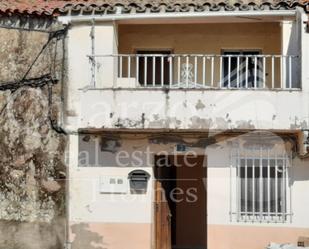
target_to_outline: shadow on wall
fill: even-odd
[[[294,159],[292,167],[290,174],[292,175],[293,180],[292,185],[294,182],[301,181],[308,181],[309,179],[309,169],[308,171],[309,160],[300,160],[297,158],[298,159]]]
[[[71,226],[71,231],[73,235],[73,240],[71,246],[72,249],[107,249],[107,247],[104,247],[103,242],[103,237],[97,233],[89,230],[89,225],[85,223],[79,223],[81,224],[76,224]]]
[[[288,55],[299,55],[300,48],[299,45],[299,40],[302,39],[300,35],[302,31],[300,27],[301,25],[297,22],[299,21],[295,21],[292,26],[291,34],[288,45],[287,51],[283,51]],[[291,76],[293,80],[294,78],[294,82],[292,82],[292,87],[301,87],[301,79],[299,78],[300,74],[300,69],[298,65],[301,65],[301,58],[299,57],[300,58],[295,58],[296,61],[292,61],[293,64],[291,65],[292,69],[292,74]],[[289,78],[289,73],[287,70],[286,77]]]
[[[0,249],[59,249],[63,248],[64,243],[65,239],[65,218],[60,218],[50,223],[36,222],[31,223],[31,222],[4,221],[0,221]]]

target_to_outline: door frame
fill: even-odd
[[[155,176],[156,164],[156,156],[158,156],[161,154],[155,154],[153,157],[153,170],[154,174],[153,191],[153,202],[152,206],[153,210],[152,215],[153,224],[152,239],[152,248],[155,249],[161,249],[156,246],[158,246],[157,229],[156,231],[157,226],[156,197],[157,199],[156,193],[156,189],[158,185],[158,181]],[[205,167],[206,181],[205,185],[206,189],[206,196],[205,201],[206,201],[205,205],[206,209],[205,217],[206,217],[205,223],[206,227],[206,245],[208,245],[208,191],[208,156],[205,154],[196,154],[197,157],[201,156],[205,158],[204,159],[202,167]],[[164,156],[170,157],[168,156],[185,156],[185,153],[176,153],[178,154],[172,153],[170,153]]]

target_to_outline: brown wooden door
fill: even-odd
[[[207,248],[207,204],[206,179],[207,175],[206,166],[206,158],[201,155],[194,157],[185,157],[182,155],[175,155],[171,156],[156,156],[155,175],[156,180],[155,191],[155,212],[156,249],[171,249],[172,247],[187,248]],[[173,194],[175,188],[182,190],[183,195],[176,198]]]
[[[171,167],[171,164],[168,156],[156,156],[155,159],[156,164],[155,167],[155,173],[156,182],[155,189],[155,221],[156,243],[156,249],[172,249],[172,231],[171,233],[172,225],[172,213],[171,209],[174,204],[169,197],[170,195],[170,191],[174,188],[175,182],[173,179],[175,179],[176,175],[175,167]]]
[[[181,189],[185,193],[193,193],[196,199],[192,201],[192,196],[186,195],[187,201],[182,201],[177,203],[174,218],[176,224],[175,231],[171,231],[176,234],[176,237],[173,246],[181,248],[200,248],[207,249],[207,204],[206,179],[207,175],[206,166],[206,159],[204,156],[200,155],[192,157],[187,157],[180,155],[173,157],[176,162],[172,161],[173,164],[177,164],[177,183],[176,187]],[[189,190],[194,190],[193,192]]]
[[[156,249],[171,249],[172,247],[187,248],[207,248],[207,208],[206,201],[207,197],[205,181],[207,176],[206,172],[206,159],[203,155],[185,159],[183,155],[174,155],[172,156],[156,156],[155,159],[156,164],[155,169],[155,176],[156,180],[155,191],[155,221],[156,243]],[[173,189],[179,188],[185,193],[181,196],[177,196],[177,202],[172,196]],[[182,198],[179,201],[178,197]]]
[[[156,199],[155,204],[156,216],[156,249],[171,249],[171,212],[169,207],[168,202],[165,196],[165,192],[163,189],[162,184],[160,180],[156,180]]]

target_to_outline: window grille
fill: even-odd
[[[286,222],[289,216],[292,219],[291,212],[292,207],[291,202],[291,189],[289,179],[289,174],[291,163],[290,156],[285,152],[279,154],[268,149],[258,148],[247,150],[237,150],[232,153],[231,174],[231,202],[235,199],[236,203],[230,203],[235,212],[231,212],[231,219],[235,218],[239,222],[243,221],[271,222]],[[233,192],[237,193],[233,199]]]

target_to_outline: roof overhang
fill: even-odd
[[[161,20],[194,20],[214,22],[219,22],[220,18],[230,18],[223,21],[226,22],[230,22],[231,18],[235,20],[249,21],[270,20],[272,21],[277,20],[288,20],[295,19],[297,14],[297,10],[265,10],[261,11],[228,11],[206,12],[195,12],[173,13],[149,13],[121,14],[96,15],[60,16],[58,18],[59,21],[65,24],[74,23],[93,22],[93,21],[97,22],[122,21],[134,22],[135,21],[150,21],[157,22]]]

